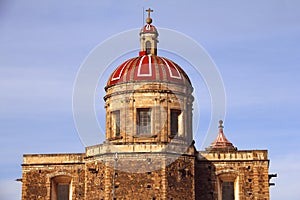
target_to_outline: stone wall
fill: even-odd
[[[86,198],[89,199],[94,199],[95,195],[99,199],[144,199],[182,199],[193,199],[194,193],[193,169],[195,157],[188,155],[181,156],[179,155],[159,153],[135,153],[125,154],[119,153],[116,160],[115,154],[104,154],[93,157],[87,158],[86,165],[87,170],[95,169],[95,174],[88,172],[86,174],[87,185]]]
[[[119,153],[118,156],[114,153],[96,154],[86,157],[86,154],[52,154],[24,155],[24,161],[22,165],[23,171],[22,200],[33,200],[38,199],[47,200],[51,200],[51,192],[53,189],[53,181],[55,177],[70,177],[71,194],[72,200],[92,200],[129,199],[194,200],[210,200],[211,199],[216,200],[220,199],[221,191],[221,185],[223,181],[234,181],[235,197],[240,200],[248,200],[252,199],[263,200],[269,200],[268,173],[268,167],[269,161],[267,157],[267,151],[253,150],[255,151],[211,152],[202,152],[180,155],[172,153],[144,152]]]
[[[176,161],[169,165],[168,165],[166,170],[167,176],[167,199],[169,200],[171,199],[176,200],[174,199],[183,200],[191,200],[195,199],[194,174],[194,169],[195,157],[193,156],[180,156]]]
[[[102,163],[101,162],[89,161],[90,162],[86,162],[86,166],[85,189],[85,199],[94,200],[106,199],[105,198],[105,190],[107,186],[104,184],[106,184],[105,179],[107,171],[106,170],[106,166]]]
[[[254,199],[265,200],[269,199],[268,170],[269,161],[267,158],[267,151],[261,151],[257,150],[255,151],[246,151],[224,152],[200,152],[195,170],[196,178],[195,182],[196,194],[196,199],[213,199],[215,200],[220,199],[221,191],[221,185],[223,181],[230,181],[234,182],[235,198],[242,200]]]
[[[33,200],[37,199],[42,200],[50,200],[51,192],[52,179],[56,177],[63,176],[70,177],[71,179],[72,199],[75,200],[84,199],[84,192],[85,170],[85,166],[83,160],[85,154],[40,154],[36,155],[24,155],[22,167],[23,174],[22,175],[22,200]]]
[[[157,199],[194,199],[194,163],[195,157],[189,155],[181,156],[176,155],[156,154],[147,153],[142,155],[136,154],[119,154],[117,162],[115,159],[114,154],[100,155],[97,157],[87,157],[83,159],[84,154],[25,155],[23,165],[23,179],[22,200],[35,199],[50,200],[51,196],[53,178],[65,176],[71,178],[71,192],[72,200],[80,200],[119,199]],[[123,170],[127,168],[136,169],[136,173]],[[113,165],[115,161],[118,165]]]

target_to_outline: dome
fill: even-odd
[[[192,141],[192,109],[194,98],[192,94],[193,88],[187,75],[179,65],[169,59],[157,55],[158,32],[155,26],[151,25],[152,20],[148,14],[147,24],[142,27],[139,37],[141,46],[138,56],[129,59],[125,61],[115,69],[109,77],[105,88],[106,94],[104,97],[106,112],[106,140],[116,145],[133,144],[146,144],[155,145],[152,150],[157,151],[154,148],[164,149],[166,143],[185,149],[185,145]],[[151,8],[146,11],[151,13]]]
[[[172,61],[166,58],[155,55],[144,55],[129,59],[123,63],[118,67],[116,69],[112,74],[108,80],[106,88],[118,84],[133,82],[143,82],[147,81],[154,82],[162,82],[178,84],[185,85],[192,85],[187,75],[179,65]]]
[[[141,48],[138,56],[127,60],[117,67],[113,73],[112,73],[107,82],[106,89],[110,87],[118,84],[129,83],[146,82],[171,83],[177,84],[188,87],[191,87],[191,83],[187,75],[179,65],[169,59],[163,57],[157,56],[158,32],[155,26],[151,24],[152,20],[150,17],[150,13],[154,11],[149,8],[147,11],[148,13],[148,17],[146,20],[147,24],[142,27],[139,34],[140,36],[140,40]]]
[[[150,24],[146,24],[145,27],[144,25],[140,31],[140,35],[146,33],[153,33],[158,35],[158,31],[157,31],[156,27]]]

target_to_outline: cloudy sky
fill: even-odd
[[[222,77],[226,91],[226,106],[225,133],[228,139],[240,149],[269,149],[270,173],[278,173],[278,177],[272,181],[277,183],[271,190],[271,200],[296,199],[300,196],[299,186],[300,174],[299,144],[300,140],[298,128],[300,124],[300,92],[299,88],[300,78],[300,0],[262,0],[242,1],[238,0],[216,1],[191,0],[183,1],[170,0],[158,1],[132,0],[123,1],[109,0],[72,1],[44,0],[28,0],[24,1],[8,0],[0,0],[0,149],[0,196],[2,200],[15,200],[20,199],[22,184],[13,180],[21,177],[22,154],[36,153],[83,152],[84,148],[74,124],[72,110],[72,92],[77,73],[83,61],[96,46],[110,37],[121,32],[141,27],[143,23],[142,9],[150,7],[154,9],[153,22],[157,27],[172,29],[188,36],[201,45],[213,59]],[[205,118],[210,96],[203,94],[203,99],[197,99],[203,112],[199,125],[204,131],[210,122]],[[97,108],[103,107],[102,90],[96,98]],[[197,141],[197,147],[201,148],[201,141]],[[195,87],[199,80],[192,80]],[[104,115],[100,108],[98,116]],[[113,48],[120,48],[117,44]]]

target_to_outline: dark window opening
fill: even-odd
[[[112,114],[112,127],[113,135],[117,137],[120,136],[120,112],[118,109],[117,111],[113,111]]]
[[[222,200],[234,200],[234,182],[223,182],[222,185]]]
[[[69,200],[69,184],[59,184],[61,183],[57,184],[57,200]]]
[[[170,118],[171,124],[170,130],[171,128],[171,136],[173,137],[177,135],[178,134],[179,126],[179,116],[181,112],[182,111],[176,110],[171,110],[171,114]]]
[[[54,200],[69,200],[70,195],[70,191],[71,177],[62,175],[61,176],[57,176],[51,179],[51,190],[50,194],[51,198],[49,199]]]
[[[137,134],[140,135],[147,135],[151,134],[151,109],[147,108],[142,108],[137,110]]]
[[[149,54],[151,54],[151,45],[150,41],[147,41],[146,44],[146,52],[147,56]]]

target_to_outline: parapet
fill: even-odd
[[[222,151],[218,152],[218,151],[211,152],[207,151],[199,151],[198,154],[198,160],[217,161],[247,161],[264,160],[268,160],[268,151],[266,150],[241,150],[239,151],[230,151],[226,152]]]
[[[66,164],[83,163],[83,158],[84,160],[85,154],[83,153],[75,153],[73,154],[25,154],[23,157],[23,166],[28,165],[51,164]]]

